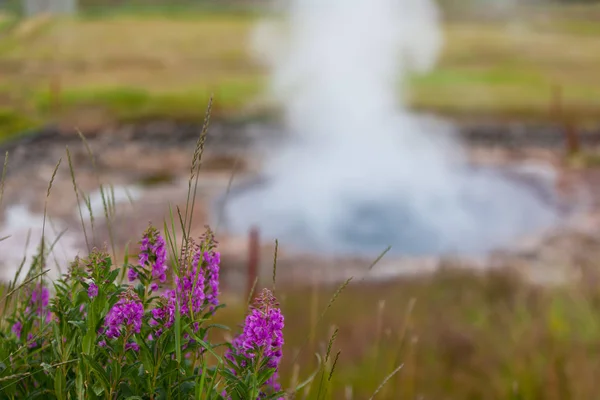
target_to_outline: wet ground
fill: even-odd
[[[75,254],[85,254],[87,245],[111,248],[110,229],[117,254],[122,255],[124,246],[129,241],[135,243],[150,221],[161,227],[171,208],[185,207],[192,155],[202,127],[198,125],[155,122],[134,126],[123,126],[85,133],[86,143],[74,132],[48,129],[0,147],[1,152],[9,151],[9,164],[0,219],[0,237],[11,236],[3,242],[0,279],[10,279],[26,253],[30,258],[41,236],[44,207],[49,217],[45,229],[49,240],[60,235],[52,263],[65,267]],[[556,188],[565,207],[588,205],[584,213],[575,213],[565,225],[528,238],[516,238],[515,245],[484,257],[448,260],[430,256],[408,257],[387,255],[373,270],[367,271],[372,259],[366,257],[326,256],[297,251],[291,246],[282,245],[279,250],[278,280],[302,282],[341,280],[351,275],[373,279],[384,279],[394,275],[426,272],[448,263],[479,268],[509,265],[538,281],[551,282],[564,279],[575,271],[564,267],[583,264],[582,257],[593,257],[600,246],[599,192],[600,168],[575,169],[567,167],[564,161],[564,135],[559,127],[476,123],[462,126],[459,132],[469,146],[472,163],[497,167],[521,165],[523,170],[514,177],[534,186],[540,174],[556,174]],[[245,285],[245,270],[248,258],[248,239],[245,233],[230,234],[221,218],[220,201],[233,181],[233,187],[258,176],[264,151],[276,151],[280,132],[274,124],[231,123],[215,122],[211,127],[207,138],[194,215],[193,235],[200,235],[208,222],[216,230],[223,255],[225,284],[232,288]],[[260,269],[265,276],[270,276],[274,247],[272,239],[262,238],[260,249]],[[66,151],[68,146],[79,193],[79,201],[87,232],[87,238],[83,233],[80,215]],[[600,132],[581,132],[582,144],[588,150],[600,144]],[[98,189],[101,182],[105,187],[105,197],[115,203],[114,212],[109,206],[110,224],[105,223],[105,208]],[[59,159],[62,159],[47,199],[48,184]],[[90,207],[93,213],[95,233],[91,234]],[[537,161],[542,161],[553,168],[538,168]],[[89,208],[82,199],[84,195],[89,197]],[[88,152],[88,146],[94,153],[93,162]],[[59,269],[53,267],[54,277]]]

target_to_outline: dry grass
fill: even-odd
[[[519,24],[504,26],[496,24],[451,24],[447,26],[447,46],[438,69],[431,74],[416,80],[415,103],[424,108],[436,108],[450,113],[473,114],[536,116],[544,117],[550,108],[553,88],[557,86],[563,88],[565,104],[569,109],[582,117],[590,117],[597,119],[600,115],[600,77],[597,73],[600,63],[600,27],[595,27],[594,32],[576,33],[565,30],[561,21],[553,23],[532,21]]]
[[[187,15],[118,15],[70,20],[43,19],[12,24],[0,39],[0,109],[27,116],[26,120],[69,119],[83,109],[96,108],[117,119],[158,117],[169,118],[202,118],[202,107],[211,91],[216,94],[216,114],[238,112],[257,98],[264,86],[265,73],[247,53],[247,39],[255,20],[251,16],[191,13]],[[473,116],[486,115],[527,118],[547,118],[553,86],[563,87],[566,107],[581,118],[597,120],[600,114],[600,28],[596,22],[585,19],[598,9],[590,6],[587,13],[580,7],[569,8],[569,13],[556,11],[519,18],[515,23],[466,21],[446,23],[446,48],[437,69],[430,74],[411,79],[412,105],[448,114]]]
[[[403,367],[378,395],[378,399],[524,399],[596,399],[600,386],[595,373],[600,367],[600,299],[598,289],[584,284],[560,288],[541,288],[527,285],[508,272],[491,272],[483,275],[447,270],[430,277],[414,278],[380,284],[350,286],[337,300],[317,329],[320,342],[302,349],[298,362],[302,367],[300,376],[305,376],[316,362],[310,355],[317,351],[323,353],[333,326],[340,328],[332,353],[342,350],[333,379],[332,399],[367,399],[385,377],[402,363]],[[278,292],[286,319],[283,382],[292,379],[294,368],[292,361],[296,352],[306,340],[307,328],[315,323],[310,311],[313,300],[318,304],[319,314],[325,307],[336,288],[322,288],[317,291],[281,288]],[[221,316],[226,323],[241,319],[242,307],[228,309]],[[353,397],[346,397],[347,387],[352,387]]]

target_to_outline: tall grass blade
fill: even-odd
[[[325,308],[315,323],[315,327],[313,329],[311,334],[307,336],[307,337],[303,343],[300,347],[301,350],[311,339],[314,335],[316,331],[316,325],[317,327],[327,312],[335,302],[339,296],[346,288],[350,283],[354,277],[349,277],[345,282],[340,285],[333,295]],[[293,363],[295,363],[300,353],[299,351],[294,358]]]
[[[2,173],[0,180],[0,205],[2,204],[4,191],[5,183],[5,179],[8,165],[9,155],[8,150],[5,154],[5,158],[3,166]]]
[[[320,399],[321,395],[322,388],[324,383],[325,376],[327,363],[328,363],[331,351],[333,344],[334,343],[337,336],[339,330],[336,328],[330,338],[328,344],[325,357],[325,361],[323,365],[317,395],[317,399]]]
[[[21,283],[21,284],[10,291],[3,297],[0,301],[4,301],[25,286],[37,279],[41,277],[50,271],[51,270],[47,269],[37,274]]]
[[[81,192],[81,196],[86,206],[87,211],[90,218],[90,225],[92,237],[92,243],[96,243],[95,234],[95,219],[92,207],[91,206],[91,201],[90,197],[85,195],[85,194],[82,190]]]
[[[23,258],[18,268],[13,281],[13,284],[16,284],[24,266],[27,258],[26,254],[31,240],[31,229],[29,229],[26,238],[24,249],[24,253]]]
[[[385,378],[375,391],[371,397],[370,396],[369,400],[373,400],[377,394],[381,391],[387,382],[395,375],[400,371],[403,366],[402,364],[401,364],[387,376]]]
[[[116,260],[116,253],[114,239],[113,229],[112,224],[112,220],[110,217],[108,202],[106,192],[105,194],[104,186],[101,181],[99,176],[95,157],[93,152],[87,140],[81,130],[75,129],[83,143],[90,158],[92,163],[92,167],[95,173],[99,187],[100,194],[108,230],[112,253],[113,253],[113,259]],[[88,203],[88,208],[91,216],[91,204]]]
[[[40,255],[40,272],[45,265],[44,258],[46,252],[45,245],[45,232],[47,216],[47,209],[48,199],[50,195],[51,191],[58,169],[62,161],[61,157],[55,167],[49,183],[45,200],[44,207],[44,212],[42,226],[41,244]],[[43,332],[45,319],[44,313],[40,313],[40,328]],[[43,284],[43,278],[41,273],[40,276],[40,288]],[[43,362],[43,352],[42,354],[42,360]]]
[[[391,249],[391,246],[389,246],[384,250],[383,250],[375,260],[371,263],[367,269],[367,271],[363,276],[360,281],[362,283],[367,278],[369,274],[373,269],[383,258]]]
[[[225,208],[233,183],[235,177],[238,170],[238,166],[241,158],[238,154],[235,159],[231,174],[229,178],[225,193],[219,206],[219,210],[217,218],[215,230],[215,234],[217,234],[222,222],[224,215]]]
[[[186,232],[186,226],[181,211],[179,207],[177,207],[177,212],[180,224],[182,228],[182,233],[183,237],[182,239],[183,243],[187,243],[190,239],[190,232]]]
[[[274,255],[273,266],[272,285],[272,291],[274,295],[276,291],[276,279],[277,267],[278,247],[278,241],[276,238],[275,243]]]
[[[201,161],[209,125],[213,102],[213,95],[211,95],[207,107],[202,130],[197,141],[192,160],[190,174],[190,178],[188,184],[188,190],[185,213],[185,220],[187,226],[188,233],[191,229],[192,218],[194,210],[198,183],[199,172],[201,165]],[[184,238],[182,238],[182,246],[183,242]]]
[[[39,373],[43,371],[48,367],[43,367],[33,372],[22,373],[3,377],[0,378],[0,382],[3,382],[14,379],[18,379],[17,380],[0,388],[0,393],[4,392],[7,388],[13,385],[18,383],[24,379],[35,374]],[[49,366],[50,368],[54,368],[74,362],[78,361],[80,359],[74,359],[54,364]]]
[[[51,219],[49,219],[50,226],[55,236],[55,238],[51,244],[48,250],[48,255],[53,257],[58,273],[62,276],[62,268],[60,264],[56,255],[55,248],[59,241],[64,235],[67,231],[67,229],[64,229],[60,232],[58,232],[55,225]]]
[[[90,243],[89,241],[81,207],[79,192],[77,188],[75,173],[70,152],[67,145],[66,150],[69,166],[73,188],[76,198],[78,211],[79,215],[86,244],[86,247],[89,253],[91,250]]]
[[[333,376],[338,360],[341,353],[341,351],[338,351],[335,356],[333,364],[328,377],[328,382],[330,382]]]
[[[178,267],[179,266],[176,247],[177,239],[176,235],[174,218],[171,205],[169,205],[169,209],[171,225],[171,231],[169,231],[169,227],[166,221],[164,221],[164,229],[167,241],[171,251],[171,262],[174,267]],[[178,270],[178,268],[173,268],[174,272]]]
[[[257,276],[254,280],[254,281],[249,294],[248,295],[247,301],[246,303],[249,308],[252,304],[252,301],[254,297],[254,296],[258,281],[258,277]]]

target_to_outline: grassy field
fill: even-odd
[[[403,365],[378,394],[377,399],[494,400],[542,400],[597,399],[600,392],[600,293],[595,265],[584,271],[581,281],[561,288],[542,288],[527,284],[507,272],[479,274],[446,270],[432,276],[375,284],[351,285],[332,303],[336,287],[308,288],[278,288],[277,294],[286,318],[283,382],[287,384],[306,377],[316,363],[312,353],[322,353],[333,328],[340,328],[332,353],[341,352],[326,399],[368,399],[391,371]],[[201,119],[209,92],[216,93],[215,114],[223,117],[263,111],[269,106],[256,102],[265,84],[265,72],[248,57],[244,41],[253,25],[252,17],[245,15],[171,14],[167,16],[125,14],[87,16],[74,20],[43,19],[21,22],[7,18],[0,20],[0,129],[7,136],[49,120],[78,126],[147,118]],[[452,21],[446,23],[447,45],[438,68],[428,75],[411,78],[411,105],[459,117],[481,117],[549,119],[553,93],[556,87],[562,88],[566,108],[582,120],[600,120],[600,42],[599,7],[576,7],[565,13],[563,8],[523,18],[523,23]],[[240,321],[246,308],[232,303],[220,316],[218,321],[233,324]]]
[[[93,14],[73,19],[52,19],[44,17],[20,22],[6,15],[0,22],[0,126],[5,134],[18,132],[46,121],[60,121],[73,125],[95,125],[117,120],[134,120],[144,118],[196,119],[201,117],[209,92],[216,95],[215,114],[226,116],[267,111],[270,105],[260,101],[267,74],[247,53],[247,39],[255,21],[253,15],[175,11],[167,13],[128,11],[108,14]],[[545,119],[549,117],[554,92],[560,87],[566,108],[579,119],[597,120],[600,115],[600,26],[593,17],[600,15],[599,6],[578,6],[523,13],[511,22],[480,20],[474,18],[452,19],[445,23],[446,45],[437,68],[429,74],[410,78],[410,102],[414,107],[456,116],[475,117],[484,116]]]
[[[571,287],[541,288],[525,284],[509,273],[491,272],[483,275],[447,270],[433,276],[374,285],[349,286],[338,298],[315,329],[316,340],[311,340],[311,330],[329,303],[336,288],[296,290],[281,289],[279,295],[286,318],[286,341],[284,361],[284,382],[293,382],[298,371],[300,378],[306,377],[317,362],[311,354],[323,353],[334,326],[340,329],[332,354],[341,351],[332,380],[329,399],[368,399],[388,374],[401,364],[402,368],[376,397],[382,399],[516,399],[528,400],[569,399],[597,399],[600,388],[596,375],[600,367],[600,299],[597,287],[583,281]],[[232,307],[221,318],[229,324],[241,318],[244,309]]]

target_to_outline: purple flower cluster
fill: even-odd
[[[46,315],[46,319],[49,319],[50,315],[50,310],[48,309],[49,299],[49,290],[45,287],[37,284],[31,294],[30,305],[26,309],[27,313],[31,312],[31,307],[34,307],[38,316],[40,316],[45,313]]]
[[[136,294],[129,290],[109,311],[105,319],[106,335],[109,339],[119,338],[122,332],[121,328],[123,327],[130,333],[139,333],[141,328],[143,314],[144,312],[143,306]]]
[[[49,304],[50,294],[48,289],[38,283],[34,288],[31,293],[29,301],[25,309],[25,313],[31,317],[32,313],[43,318],[45,322],[50,322],[52,314],[48,306]],[[20,340],[23,327],[22,321],[16,321],[11,328],[11,330]],[[28,343],[28,347],[35,347],[37,344],[31,340],[33,338],[33,334],[29,332],[27,339]],[[33,326],[36,327],[40,325],[39,319],[35,318],[33,322]]]
[[[19,338],[20,338],[22,330],[23,327],[21,322],[19,321],[17,321],[12,327],[12,332]]]
[[[30,348],[34,348],[37,346],[37,342],[32,339],[34,339],[34,335],[31,333],[30,332],[27,336],[27,347]]]
[[[180,278],[176,277],[176,293],[180,306],[180,310],[182,314],[187,314],[191,315],[200,312],[204,305],[206,299],[205,288],[205,278],[202,269],[194,266],[190,272]]]
[[[137,343],[133,342],[128,342],[125,346],[125,350],[129,350],[130,349],[136,352],[138,352],[140,349],[139,345]]]
[[[192,254],[184,252],[189,257],[187,262],[182,262],[183,268],[179,277],[175,277],[176,289],[166,291],[161,298],[159,305],[151,311],[153,318],[150,322],[153,326],[161,325],[165,328],[169,328],[174,322],[176,308],[178,304],[182,315],[187,315],[192,319],[208,307],[212,310],[218,304],[219,284],[220,254],[213,249],[214,243],[211,237],[203,242],[203,246],[189,246],[193,250]],[[157,337],[161,335],[163,327],[159,327],[155,333]],[[199,324],[194,323],[194,331],[199,330]]]
[[[219,304],[218,300],[219,290],[219,280],[220,258],[220,253],[213,251],[211,252],[204,252],[204,260],[206,264],[206,271],[208,283],[210,290],[206,292],[206,297],[209,303],[215,306]]]
[[[128,278],[130,282],[135,280],[138,278],[138,274],[136,270],[132,268],[131,267],[128,271]]]
[[[155,326],[159,325],[160,321],[164,326],[164,328],[168,328],[172,326],[174,322],[175,318],[176,306],[176,295],[175,290],[168,290],[161,298],[160,305],[151,311],[153,319],[150,320],[150,325]],[[160,336],[162,332],[162,328],[158,328],[155,333],[156,337]]]
[[[88,295],[91,299],[95,298],[98,294],[98,286],[93,282],[91,282],[89,286],[87,291]]]
[[[156,228],[150,226],[146,231],[141,242],[139,257],[139,264],[142,266],[152,266],[152,275],[154,279],[158,279],[163,284],[166,280],[166,273],[167,267],[166,262],[167,256],[166,245],[165,241]],[[129,276],[130,280],[133,280],[130,274]]]
[[[233,340],[232,344],[233,348],[226,356],[229,360],[235,364],[235,360],[234,355],[241,356],[249,360],[239,367],[245,368],[252,360],[259,363],[265,359],[267,368],[275,369],[275,372],[267,383],[275,390],[279,390],[280,386],[277,382],[277,372],[282,355],[284,318],[271,291],[265,288],[257,301],[257,307],[253,308],[250,313],[246,318],[242,333]],[[254,359],[257,357],[261,358],[258,360]]]

